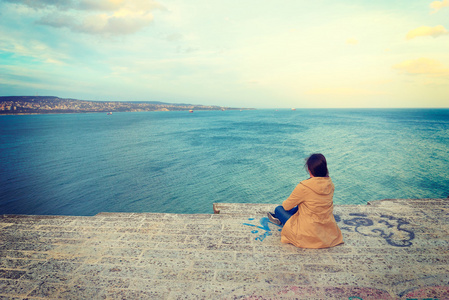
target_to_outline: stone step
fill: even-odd
[[[71,216],[31,216],[5,215],[0,218],[0,298],[11,299],[250,299],[449,299],[449,209],[447,199],[392,199],[372,202],[367,205],[336,205],[333,211],[346,243],[330,249],[302,249],[280,242],[280,227],[267,221],[265,212],[274,210],[277,204],[252,204],[218,203],[213,206],[218,214],[105,213],[91,217]]]

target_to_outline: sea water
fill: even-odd
[[[279,204],[288,197],[297,184],[308,177],[303,161],[310,153],[321,153],[326,156],[331,177],[336,187],[334,198],[334,204],[365,204],[369,201],[390,198],[445,198],[449,196],[449,109],[299,109],[291,110],[198,111],[192,112],[142,112],[138,113],[33,115],[0,116],[0,214],[94,215],[103,212],[212,213],[212,204],[216,202]]]

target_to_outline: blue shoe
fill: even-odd
[[[281,221],[272,214],[273,213],[268,212],[267,214],[268,218],[270,221],[271,222],[277,225],[281,225]]]

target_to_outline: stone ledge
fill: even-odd
[[[220,214],[194,214],[190,215],[143,213],[103,213],[90,217],[62,216],[27,216],[7,215],[0,217],[0,298],[11,299],[118,299],[209,299],[213,298],[226,299],[246,298],[269,299],[395,299],[449,299],[449,208],[447,199],[392,199],[371,202],[367,205],[336,205],[334,213],[344,236],[345,244],[329,249],[303,249],[280,243],[280,227],[267,221],[266,211],[273,210],[276,204],[246,204],[220,203],[215,205]]]

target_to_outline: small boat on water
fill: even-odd
[[[296,108],[293,108],[290,110],[295,111],[296,111]]]

